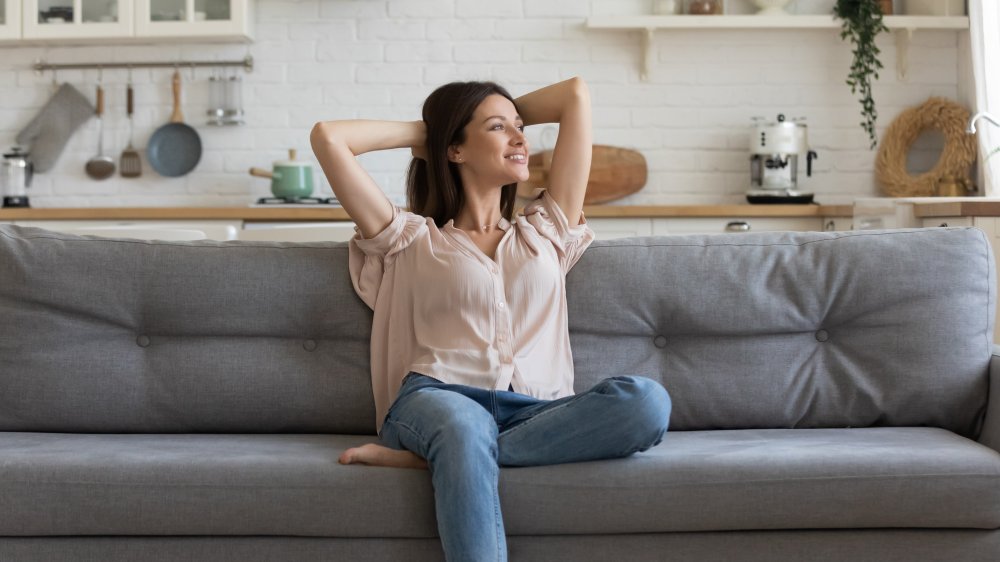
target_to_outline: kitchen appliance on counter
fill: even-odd
[[[283,202],[292,204],[313,202],[320,203],[320,199],[311,197],[313,189],[313,169],[309,162],[296,160],[296,149],[289,149],[289,159],[273,162],[272,171],[268,171],[257,167],[250,167],[249,175],[271,179],[271,190],[274,196]],[[258,203],[264,203],[273,198],[261,198]]]
[[[26,191],[32,180],[34,168],[33,164],[29,157],[29,153],[24,151],[18,147],[13,147],[10,152],[3,154],[3,160],[0,166],[0,192],[3,196],[2,207],[19,207],[23,208],[30,207]]]
[[[812,160],[817,158],[817,154],[808,147],[806,124],[804,118],[787,121],[784,114],[778,114],[776,122],[766,122],[764,117],[755,117],[750,139],[751,187],[746,196],[749,203],[807,204],[813,202],[813,194],[799,190],[797,176],[798,160],[799,156],[805,156],[807,163],[807,177],[811,175]]]

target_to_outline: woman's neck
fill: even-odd
[[[467,191],[467,198],[462,210],[454,218],[455,227],[465,231],[481,234],[488,234],[499,229],[499,224],[502,218],[500,210],[500,190],[496,189],[485,195],[470,194]]]

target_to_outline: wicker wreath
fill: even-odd
[[[921,105],[904,110],[889,126],[884,136],[876,158],[876,178],[886,194],[897,197],[936,196],[938,183],[945,178],[970,185],[969,172],[976,153],[974,136],[966,133],[965,128],[970,116],[969,111],[956,103],[945,98],[931,97]],[[921,133],[932,128],[944,133],[946,142],[941,156],[933,169],[917,176],[910,175],[906,169],[907,154],[911,146]]]

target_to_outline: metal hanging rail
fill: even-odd
[[[190,61],[168,62],[119,62],[97,63],[77,63],[51,64],[40,61],[36,62],[33,67],[36,72],[40,73],[48,70],[81,69],[107,69],[162,68],[227,67],[243,67],[247,73],[253,71],[253,56],[247,55],[244,59],[237,61]]]

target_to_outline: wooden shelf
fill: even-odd
[[[653,55],[653,37],[656,30],[689,29],[840,29],[842,21],[830,15],[798,15],[776,16],[736,15],[704,16],[682,15],[650,15],[646,16],[601,16],[588,18],[584,27],[591,29],[641,31],[643,57],[640,75],[642,81],[648,81]],[[920,29],[955,30],[968,30],[970,24],[968,16],[885,16],[882,21],[895,35],[897,50],[897,77],[905,79],[908,63],[908,49],[913,33]]]

